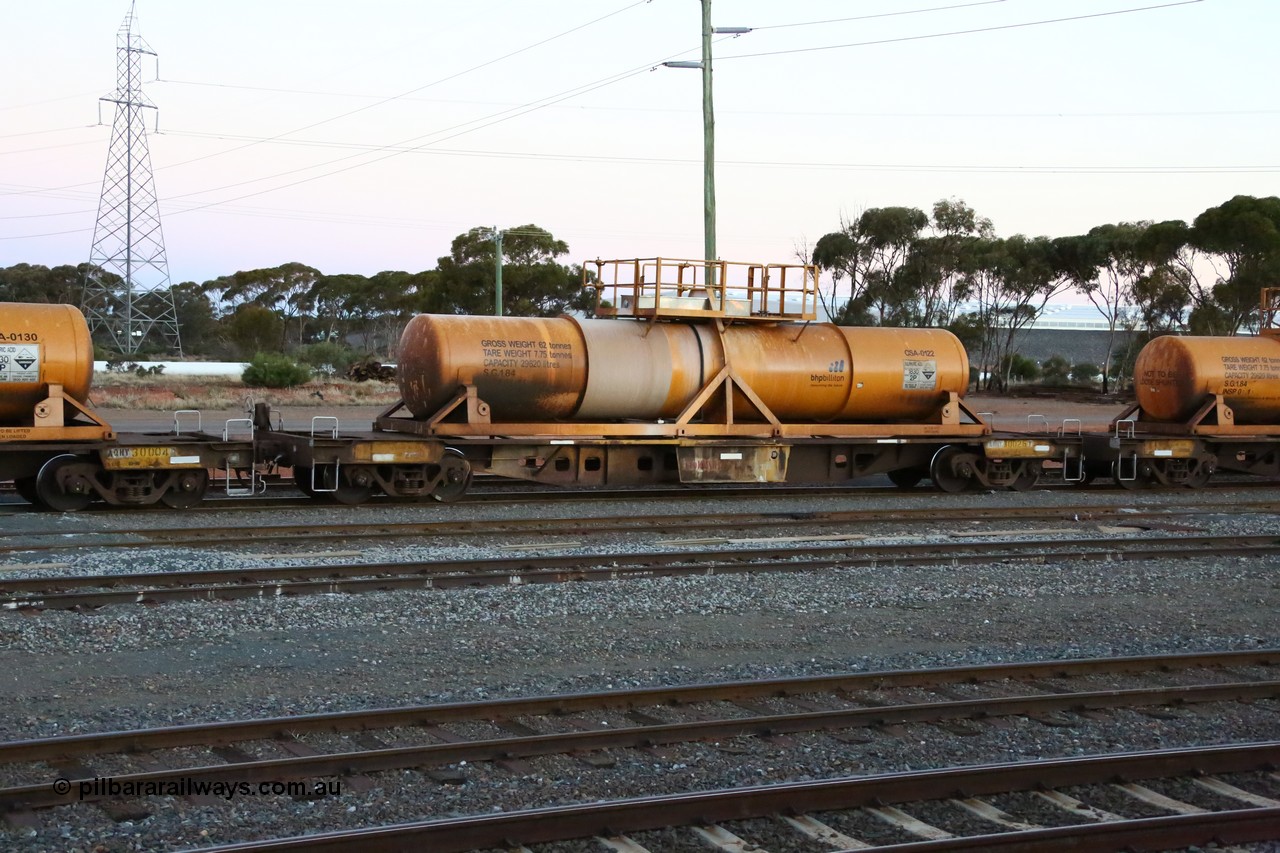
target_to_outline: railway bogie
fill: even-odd
[[[254,411],[255,444],[259,461],[292,470],[295,484],[305,494],[314,498],[352,505],[364,503],[378,493],[396,498],[418,500],[432,498],[442,501],[454,500],[462,494],[470,481],[470,462],[460,453],[449,449],[441,441],[399,437],[369,432],[343,432],[337,418],[332,416],[313,416],[307,430],[289,430],[275,420],[266,404],[258,404]]]
[[[1123,435],[1105,434],[1087,436],[1085,447],[1090,481],[1108,475],[1120,486],[1130,489],[1175,487],[1201,488],[1220,472],[1280,478],[1280,426],[1272,436],[1263,435],[1234,437],[1189,434],[1187,438],[1171,439],[1162,434],[1147,433],[1140,428],[1130,433],[1125,422]]]
[[[254,469],[255,450],[251,440],[224,440],[214,435],[128,434],[109,441],[71,442],[35,442],[0,451],[0,479],[12,479],[20,495],[43,508],[61,511],[79,510],[96,500],[119,506],[143,506],[161,504],[178,509],[200,502],[213,481],[236,486]]]

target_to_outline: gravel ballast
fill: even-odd
[[[735,679],[1010,661],[1280,646],[1275,558],[1180,559],[1172,552],[1167,560],[1111,563],[1021,561],[962,567],[897,567],[441,590],[107,607],[94,612],[0,613],[0,737],[8,739],[398,705]],[[375,774],[368,789],[310,801],[267,795],[208,806],[165,796],[134,803],[144,815],[118,821],[91,804],[39,813],[39,826],[0,828],[0,847],[18,850],[131,850],[178,849],[259,837],[615,797],[972,763],[1275,737],[1280,719],[1273,702],[1160,718],[1128,711],[1068,728],[1021,719],[963,734],[925,725],[904,727],[902,736],[875,732],[860,745],[819,734],[790,735],[786,744],[744,738],[729,745],[693,744],[662,748],[661,756],[619,751],[613,768],[592,768],[568,756],[529,760],[530,773],[519,774],[488,764],[458,768],[464,784],[441,784],[415,769]],[[590,505],[406,507],[291,511],[271,523],[476,517],[776,511],[783,505],[799,512],[857,508],[857,497],[745,501]],[[262,564],[263,548],[248,541],[210,550],[170,548],[6,555],[0,563],[67,562],[65,571],[172,571]],[[361,561],[506,557],[502,542],[360,543]],[[875,499],[873,506],[1059,504],[1081,503],[1081,493],[1048,489],[1027,494],[923,495]],[[1275,517],[1224,514],[1191,522],[1208,534],[1273,533]],[[24,528],[47,523],[53,530],[128,527],[127,515],[18,516]],[[588,537],[581,551],[661,550],[632,536]],[[1168,492],[1099,498],[1124,505],[1171,498]],[[210,513],[199,524],[247,524],[242,515]],[[1001,529],[1071,526],[992,519]],[[155,513],[138,524],[190,523],[178,515]],[[902,538],[902,530],[870,531],[871,537]],[[1081,535],[1098,536],[1098,525],[1080,521]]]

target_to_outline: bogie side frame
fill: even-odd
[[[558,485],[621,486],[676,482],[833,484],[875,474],[889,474],[897,482],[912,485],[927,477],[949,492],[971,487],[1023,489],[1033,485],[1045,470],[1057,470],[1068,479],[1080,475],[1080,435],[1061,430],[1053,434],[997,433],[951,392],[928,422],[901,424],[781,423],[741,379],[726,369],[701,391],[678,418],[668,421],[589,423],[504,423],[491,420],[492,408],[471,384],[460,386],[451,400],[426,419],[403,416],[401,402],[389,407],[374,421],[375,430],[439,439],[463,454],[477,472]],[[735,390],[751,403],[750,420],[740,420],[734,410]]]

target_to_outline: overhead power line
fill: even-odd
[[[1204,0],[1180,0],[1163,4],[1058,18],[1002,25],[921,35],[897,37],[842,44],[789,49],[745,54],[718,56],[717,61],[814,52],[923,40],[1023,28],[1105,17],[1131,13],[1151,11],[1199,3]]]
[[[96,89],[91,91],[45,99],[40,101],[0,106],[0,111],[3,111],[33,107],[61,101],[85,97],[85,96],[96,93]]]
[[[640,68],[629,72],[623,72],[557,95],[531,102],[523,106],[508,110],[456,126],[456,132],[450,133],[453,128],[426,134],[381,148],[387,152],[385,156],[375,158],[361,163],[357,163],[275,187],[236,197],[225,201],[237,201],[316,180],[366,165],[370,165],[400,154],[415,150],[430,144],[439,144],[453,138],[518,117],[568,99],[621,81],[639,72]],[[1019,24],[988,28],[994,30],[1054,23],[1133,12],[1143,11],[1201,2],[1201,0],[1180,0],[1180,2],[1167,3],[1162,5],[1131,9]],[[285,176],[330,164],[318,164],[301,169],[291,170],[287,172],[190,194],[191,195],[204,194],[273,178]],[[431,141],[399,150],[393,146],[400,146],[433,136],[438,136],[443,133],[450,134]],[[956,35],[986,30],[974,30],[972,31],[959,31],[950,34]],[[330,163],[336,163],[360,155],[353,155]],[[935,34],[928,36],[922,36],[917,38],[933,38],[943,34]],[[643,5],[638,3],[610,14],[616,14],[635,5]],[[684,51],[672,56],[678,56],[690,51]],[[211,205],[226,202],[210,202]],[[741,55],[742,59],[751,55]]]
[[[759,26],[752,26],[753,31],[822,25],[857,21],[895,17],[989,5],[1006,2],[1006,0],[978,0],[976,2],[884,13],[873,14],[822,20]]]
[[[168,165],[162,169],[175,168],[210,159],[250,148],[267,141],[281,138],[333,122],[408,96],[492,65],[564,37],[641,5],[647,5],[651,0],[638,0],[606,14],[534,43],[438,79],[400,94],[384,97],[374,103],[258,141]],[[63,190],[95,185],[88,182],[50,189]],[[268,180],[271,175],[257,180]]]
[[[493,65],[560,39],[615,16],[635,7],[648,4],[649,0],[639,0],[601,16],[536,42],[417,87],[396,95],[386,97],[367,105],[279,134],[271,139],[285,137],[340,120],[406,97]],[[174,164],[175,167],[243,150],[259,143],[255,142]]]
[[[42,135],[94,128],[100,126],[96,124],[89,124],[42,130],[28,131],[10,134],[0,135],[0,139],[6,139],[37,135]]]

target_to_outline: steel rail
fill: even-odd
[[[1175,548],[1179,557],[1265,557],[1280,553],[1280,535],[1175,537],[1171,536],[1122,539],[1071,539],[909,544],[866,544],[784,549],[743,549],[697,552],[658,552],[627,555],[601,554],[406,563],[320,565],[36,578],[4,578],[0,583],[0,610],[93,608],[113,604],[355,593],[399,589],[431,589],[681,576],[807,571],[890,566],[963,565],[1031,559],[1035,564],[1050,561],[1125,561],[1167,558]]]
[[[946,494],[926,486],[909,489],[862,484],[818,484],[810,486],[780,485],[712,485],[674,484],[663,486],[611,488],[576,488],[552,485],[541,486],[497,477],[490,486],[480,485],[478,479],[458,502],[466,504],[587,501],[602,503],[613,501],[664,501],[673,499],[851,496],[864,497],[902,497],[919,496],[938,497]],[[285,508],[339,508],[349,510],[354,508],[313,498],[288,496],[245,498],[212,496],[193,507],[176,510],[154,505],[145,508],[102,505],[93,505],[82,513],[95,516],[122,513],[136,515],[139,511],[189,514],[194,511],[256,510],[270,512]],[[1231,489],[1245,490],[1275,488],[1275,480],[1253,478],[1233,480],[1215,480],[1196,490],[1202,494]],[[1054,481],[1041,481],[1035,491],[1070,489],[1074,492],[1124,494],[1115,484],[1097,483],[1088,485],[1070,484]],[[415,502],[378,495],[362,506],[380,509],[395,506],[412,506]],[[24,501],[18,499],[10,502],[0,500],[0,515],[38,512]],[[271,492],[293,487],[288,481],[268,483]],[[0,494],[16,493],[11,485],[0,484]],[[427,506],[435,506],[428,500],[417,503]],[[512,485],[523,485],[524,489],[512,489]],[[1165,493],[1178,491],[1166,488]]]
[[[112,780],[122,785],[138,787],[189,779],[188,783],[255,782],[347,775],[467,762],[471,763],[677,744],[700,740],[770,736],[827,730],[927,723],[951,720],[1045,714],[1063,710],[1081,711],[1280,698],[1280,681],[1100,691],[916,703],[893,706],[779,714],[517,736],[248,761],[131,773],[113,773]],[[79,794],[81,783],[92,783],[93,777],[70,779],[61,791],[48,783],[0,788],[0,811],[43,808],[109,797]]]
[[[894,853],[961,853],[966,850],[984,853],[1077,853],[1082,849],[1100,853],[1130,853],[1134,850],[1172,850],[1203,845],[1220,846],[1271,840],[1280,837],[1280,808],[1241,808],[1235,810],[1186,815],[1182,814],[1140,819],[1128,819],[1106,823],[1020,831],[895,845],[879,848]]]
[[[990,664],[924,669],[890,670],[745,681],[722,682],[427,705],[314,714],[136,730],[61,736],[0,743],[0,764],[43,761],[69,756],[81,757],[105,753],[140,752],[177,747],[219,745],[314,732],[335,733],[477,721],[620,710],[827,693],[849,693],[1054,678],[1280,665],[1279,649],[1224,651]]]
[[[430,821],[226,845],[210,849],[225,853],[308,850],[317,853],[354,850],[371,851],[427,850],[450,853],[616,835],[679,826],[702,825],[785,814],[790,815],[962,797],[978,797],[1010,792],[1107,783],[1117,778],[1146,779],[1265,770],[1280,764],[1280,741],[1006,763],[681,794]],[[1280,834],[1280,808],[1251,808],[1215,814],[1223,828],[1212,836],[1232,843],[1271,839]],[[1149,818],[1167,826],[1189,822]],[[917,850],[940,849],[918,846]]]
[[[552,485],[541,485],[504,478],[495,478],[485,483],[475,480],[465,495],[458,499],[458,504],[514,503],[581,500],[592,502],[669,500],[675,497],[689,499],[707,498],[837,496],[875,496],[941,494],[924,489],[904,490],[898,487],[863,484],[819,484],[811,486],[736,484],[674,484],[659,486],[580,488]],[[277,495],[252,498],[209,496],[195,506],[176,511],[186,513],[196,510],[254,509],[270,511],[284,507],[355,508],[318,498]],[[433,500],[398,499],[380,493],[361,506],[384,509],[390,506],[436,506]],[[95,504],[81,513],[95,515],[144,511],[169,512],[166,507],[155,505],[143,508]],[[297,491],[291,481],[268,483],[268,493],[277,493],[284,489]],[[1250,480],[1237,483],[1212,483],[1204,487],[1241,488],[1254,487]],[[26,512],[37,512],[19,499],[1,506]],[[1075,486],[1085,491],[1115,491],[1111,488]],[[16,497],[16,492],[11,484],[7,491]],[[0,495],[6,491],[0,483]]]
[[[663,577],[809,571],[892,566],[965,565],[1013,561],[1128,561],[1167,558],[1174,549],[1180,558],[1265,557],[1280,554],[1280,536],[1159,537],[1092,540],[1030,540],[990,543],[977,542],[880,545],[858,544],[840,547],[652,553],[631,555],[601,554],[409,563],[349,564],[39,578],[3,579],[0,588],[0,610],[95,608],[115,604],[281,597],[320,594],[347,594],[405,589],[440,589]],[[132,589],[98,589],[139,583]]]
[[[1260,501],[1229,504],[1170,505],[1141,508],[1086,505],[1059,507],[940,508],[936,507],[834,511],[788,511],[772,513],[729,513],[665,517],[661,519],[611,516],[539,519],[353,523],[253,526],[253,542],[300,541],[319,539],[379,539],[432,536],[448,537],[509,535],[515,533],[553,535],[733,529],[790,526],[849,526],[873,524],[911,524],[1000,519],[1126,521],[1176,518],[1228,512],[1235,514],[1280,514],[1280,501]],[[125,548],[172,547],[180,545],[225,544],[229,536],[238,542],[247,529],[243,526],[200,528],[155,527],[77,533],[90,541],[67,541],[67,532],[0,532],[0,540],[58,538],[55,543],[0,544],[0,552],[69,550],[79,548]]]

